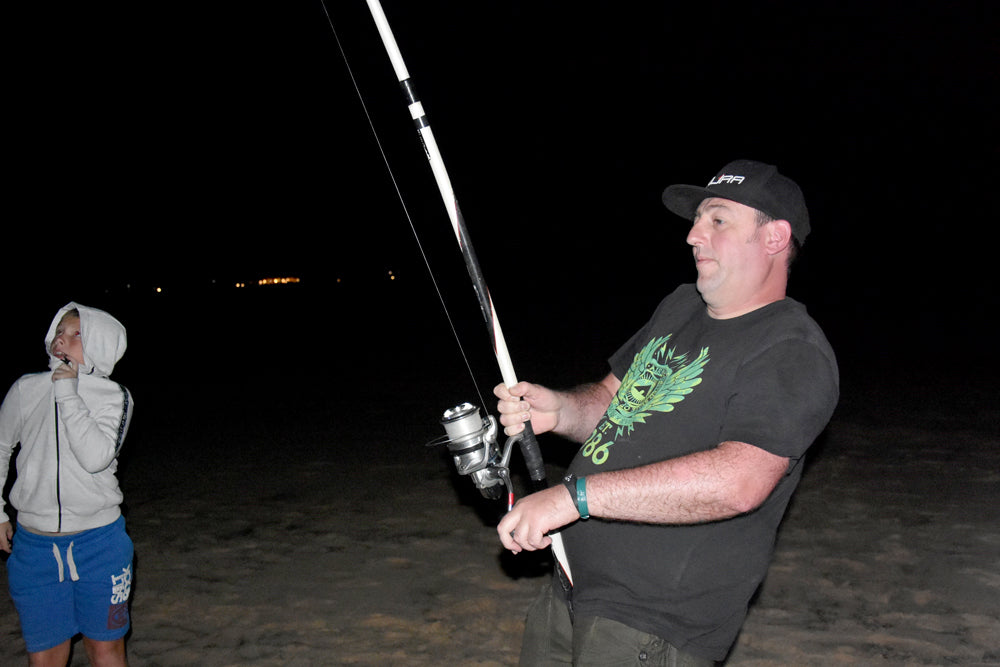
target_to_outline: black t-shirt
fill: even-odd
[[[749,600],[765,575],[779,522],[801,474],[803,455],[828,422],[838,399],[839,387],[836,359],[822,331],[798,302],[787,298],[734,319],[712,319],[694,285],[683,285],[661,302],[650,321],[610,359],[612,371],[623,382],[600,423],[578,452],[569,470],[579,476],[639,466],[713,448],[725,441],[741,441],[790,459],[789,471],[759,509],[731,519],[693,525],[656,525],[596,520],[580,521],[562,531],[574,580],[573,602],[576,613],[606,617],[662,637],[677,647],[716,660],[724,659],[745,617]]]

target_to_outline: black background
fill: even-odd
[[[991,2],[681,3],[386,2],[385,10],[434,130],[522,379],[575,381],[600,370],[600,364],[677,283],[694,279],[684,222],[664,211],[659,194],[668,183],[705,183],[725,162],[742,157],[774,163],[804,187],[814,226],[790,288],[827,330],[847,375],[901,369],[919,379],[948,370],[959,380],[993,377],[995,289],[996,13]],[[4,381],[45,366],[41,340],[53,312],[70,299],[112,310],[129,326],[131,348],[122,370],[135,385],[198,375],[266,378],[332,376],[344,384],[406,373],[445,385],[464,372],[432,276],[484,387],[498,379],[473,293],[422,149],[365,2],[166,3],[24,8],[10,15],[15,51],[9,109],[7,240],[1,269],[6,300]],[[255,280],[276,274],[301,277],[297,288],[252,288]]]

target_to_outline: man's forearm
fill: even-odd
[[[763,502],[786,471],[789,460],[744,443],[726,442],[714,449],[639,467],[588,476],[586,484],[589,510],[592,516],[606,519],[661,524],[689,524],[726,519],[751,511]]]
[[[560,408],[558,421],[554,432],[568,439],[582,443],[589,437],[606,411],[616,390],[614,376],[610,376],[603,381],[581,385],[573,389],[558,392],[563,403]]]

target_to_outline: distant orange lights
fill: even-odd
[[[258,286],[281,285],[296,284],[301,282],[301,279],[297,277],[275,277],[271,278],[258,279],[257,284]],[[234,288],[246,288],[249,284],[241,281],[234,284]]]
[[[262,286],[269,285],[276,285],[295,284],[300,282],[300,279],[296,277],[277,277],[275,278],[266,278],[258,280],[258,285]]]

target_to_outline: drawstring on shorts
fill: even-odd
[[[79,577],[72,552],[74,544],[72,541],[67,548],[66,557],[66,563],[69,569],[70,577],[72,581],[78,581]],[[60,583],[64,581],[64,566],[62,557],[58,546],[54,542],[52,546],[54,556],[58,566],[59,578]]]

